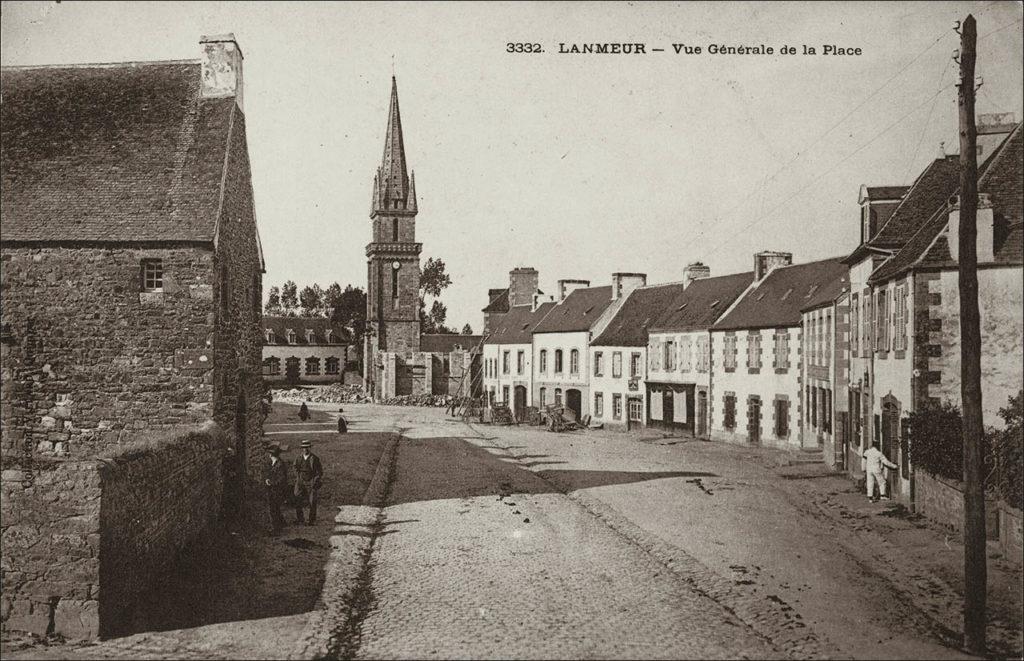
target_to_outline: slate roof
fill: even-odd
[[[959,181],[959,155],[954,155],[934,160],[919,176],[889,219],[869,242],[874,247],[901,247],[930,218],[935,209],[945,203],[957,188]]]
[[[980,193],[988,193],[991,198],[998,228],[994,248],[995,263],[1020,264],[1024,258],[1024,171],[1024,152],[1022,148],[1021,123],[1012,133],[985,162],[980,169],[978,188]],[[869,278],[869,283],[876,283],[895,277],[916,266],[954,266],[944,231],[949,221],[948,204],[944,203],[936,208],[928,222],[917,232],[897,254],[878,267]]]
[[[458,350],[474,351],[480,342],[482,335],[466,335],[454,334],[422,334],[420,338],[420,349],[422,352],[439,353],[448,353]]]
[[[604,311],[612,302],[612,288],[610,284],[605,286],[581,288],[573,290],[564,300],[556,304],[536,327],[533,333],[549,333],[587,331],[600,317]]]
[[[899,199],[911,188],[908,186],[867,186],[866,190],[868,198],[874,200],[892,200]]]
[[[669,283],[640,287],[631,291],[603,331],[591,344],[597,346],[646,346],[648,339],[648,328],[665,310],[668,304],[683,293],[685,287],[684,283]]]
[[[772,271],[754,288],[746,293],[729,313],[713,326],[712,330],[751,329],[794,326],[801,323],[801,312],[832,301],[849,285],[848,268],[838,257],[813,262],[777,268]]]
[[[210,241],[214,240],[229,131],[233,122],[243,122],[234,98],[201,99],[199,61],[14,68],[0,69],[0,170],[2,193],[3,241]]]
[[[678,296],[667,304],[661,314],[651,326],[649,331],[680,331],[707,330],[754,281],[754,271],[696,280]]]
[[[485,341],[486,345],[527,344],[532,343],[532,334],[536,326],[549,312],[555,306],[555,302],[545,302],[538,306],[536,311],[532,310],[532,305],[515,306],[493,323],[491,332]]]
[[[294,346],[308,346],[329,344],[326,340],[326,332],[329,328],[332,332],[332,345],[348,344],[352,342],[348,331],[343,324],[321,317],[304,317],[264,316],[262,329],[271,329],[275,336],[273,342],[267,342],[264,331],[264,345],[289,345],[287,338],[288,329],[294,330],[296,336]],[[306,338],[306,330],[313,330],[313,342],[308,342]]]
[[[484,313],[503,312],[509,312],[509,290],[506,288],[501,290],[489,290],[490,303],[482,310]]]

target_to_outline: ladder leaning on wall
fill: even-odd
[[[460,417],[464,419],[475,413],[471,410],[480,406],[474,406],[473,390],[483,373],[483,366],[473,375],[472,362],[472,356],[479,354],[482,362],[482,347],[489,334],[483,333],[476,347],[470,353],[471,358],[469,367],[470,379],[467,385],[466,380],[466,373],[464,369],[450,409],[454,417]]]

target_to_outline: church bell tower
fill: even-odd
[[[420,283],[420,255],[422,244],[417,242],[415,228],[417,209],[414,173],[411,178],[407,172],[396,80],[392,76],[392,88],[382,163],[374,176],[370,218],[372,222],[372,241],[366,247],[368,262],[367,300],[366,374],[371,388],[380,381],[380,371],[383,367],[380,352],[400,353],[420,351],[419,289]]]

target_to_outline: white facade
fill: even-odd
[[[713,367],[710,413],[712,439],[793,448],[800,447],[800,327],[793,327],[711,332],[711,359]]]
[[[705,330],[685,332],[651,332],[648,345],[648,373],[646,386],[649,425],[686,429],[698,436],[706,436],[710,401],[711,371],[710,334]]]
[[[570,406],[578,396],[581,417],[592,413],[589,376],[590,370],[589,331],[573,331],[575,332],[534,333],[532,347],[533,401],[535,406],[559,405]]]
[[[645,392],[646,347],[626,346],[591,346],[590,351],[590,412],[594,422],[602,424],[607,428],[635,428],[644,425],[647,418],[647,412]]]
[[[533,354],[531,344],[485,344],[483,352],[483,378],[485,398],[488,405],[501,404],[507,405],[519,419],[523,417],[525,407],[532,406],[532,392],[533,376],[532,372]],[[515,400],[519,388],[519,401]]]

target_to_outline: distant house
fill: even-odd
[[[731,310],[711,327],[711,338],[713,373],[712,381],[711,434],[713,439],[786,447],[817,447],[817,442],[801,437],[803,394],[800,347],[807,344],[801,333],[802,310],[816,307],[820,302],[833,301],[848,284],[846,267],[837,258],[796,265],[791,264],[792,256],[787,253],[763,252],[755,255],[754,285],[744,293]]]
[[[326,318],[304,317],[264,316],[263,321],[264,335],[262,372],[264,380],[270,383],[295,383],[344,382],[344,372],[347,361],[356,359],[348,354],[352,344],[348,330],[341,324]]]
[[[623,429],[644,427],[650,421],[645,378],[648,374],[648,328],[663,312],[669,302],[682,293],[686,283],[669,283],[636,287],[627,293],[621,305],[590,345],[590,369],[591,413],[594,422],[603,424],[606,428]]]
[[[710,328],[753,283],[753,272],[714,277],[710,277],[710,270],[698,263],[688,266],[682,292],[662,306],[660,315],[650,324],[648,350],[650,358],[647,378],[648,424],[705,438],[709,436],[712,373]]]

